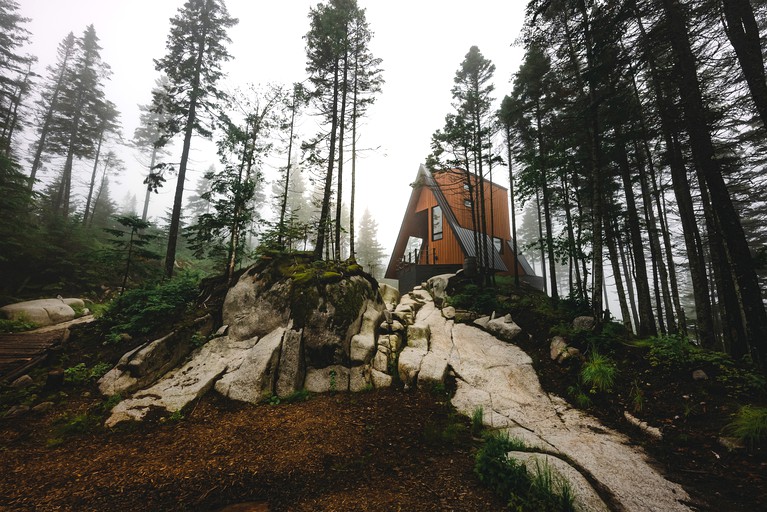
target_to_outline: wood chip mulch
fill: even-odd
[[[477,444],[465,428],[454,441],[433,434],[456,420],[467,426],[466,419],[456,419],[442,397],[420,392],[410,393],[392,389],[355,394],[318,395],[303,403],[271,405],[238,405],[209,395],[190,407],[180,421],[154,421],[109,431],[99,427],[87,433],[69,436],[56,447],[46,447],[62,415],[95,408],[100,401],[94,398],[65,401],[46,416],[0,420],[0,510],[218,510],[237,503],[266,502],[269,511],[484,511],[504,509],[504,503],[480,484],[472,469]]]

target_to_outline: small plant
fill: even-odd
[[[536,462],[536,470],[531,472],[524,463],[508,456],[509,451],[529,451],[528,447],[519,439],[509,437],[508,433],[503,432],[488,436],[483,446],[476,455],[474,471],[482,482],[508,501],[510,510],[530,510],[554,512],[575,510],[573,490],[567,482],[556,476],[548,464]]]
[[[767,407],[762,407],[747,405],[742,407],[733,416],[733,420],[725,427],[725,431],[737,438],[753,449],[765,445],[767,440]]]
[[[617,368],[611,359],[596,352],[592,351],[590,358],[583,366],[581,370],[581,378],[584,384],[591,387],[591,393],[600,392],[611,391],[615,381],[615,376],[617,372]]]
[[[458,443],[462,434],[466,432],[467,427],[455,413],[450,413],[445,421],[427,421],[424,427],[424,438],[427,443],[434,445],[454,445]]]
[[[195,332],[191,337],[191,343],[193,347],[198,348],[202,346],[207,342],[207,338],[204,336],[199,332]]]
[[[644,408],[645,400],[644,392],[640,386],[638,381],[636,379],[632,382],[632,386],[630,390],[629,397],[632,404],[632,408],[635,413],[641,412]]]
[[[168,418],[168,422],[175,423],[177,423],[183,420],[185,416],[181,410],[177,410],[170,414]]]
[[[337,383],[336,378],[337,374],[335,370],[330,370],[329,374],[330,378],[329,387],[330,385],[330,392],[331,394],[335,394],[337,389]]]
[[[477,436],[482,433],[483,425],[483,421],[484,411],[482,406],[477,406],[474,410],[471,417],[471,431],[472,435]]]
[[[592,404],[591,398],[588,394],[584,392],[580,384],[568,387],[567,390],[568,395],[570,395],[575,403],[576,407],[583,409],[588,409]]]
[[[0,319],[0,333],[13,333],[31,330],[36,328],[37,324],[28,320],[23,314],[19,318],[11,320],[7,319]]]
[[[310,393],[305,389],[295,391],[281,400],[285,403],[295,403],[308,401],[311,397]]]
[[[81,385],[93,380],[100,378],[110,370],[112,366],[108,363],[102,362],[98,363],[88,370],[86,364],[81,362],[74,366],[64,369],[65,382],[76,385]]]
[[[101,406],[102,412],[106,413],[110,412],[116,405],[122,401],[122,396],[118,393],[107,398]]]
[[[571,486],[567,481],[556,475],[546,460],[542,463],[536,459],[535,464],[535,470],[532,475],[531,480],[531,491],[540,509],[566,512],[575,510],[574,499],[574,494]]]
[[[280,405],[281,401],[281,400],[279,396],[275,395],[271,395],[268,399],[268,404],[272,406]]]

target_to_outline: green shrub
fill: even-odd
[[[734,414],[732,422],[725,427],[725,431],[730,434],[739,439],[752,448],[764,446],[767,439],[767,407],[760,407],[748,405],[742,407]]]
[[[64,369],[65,382],[77,385],[86,383],[86,382],[100,378],[110,370],[112,366],[108,363],[103,362],[99,362],[89,369],[83,362],[71,367]]]
[[[173,279],[155,285],[129,290],[111,303],[101,318],[105,330],[109,332],[111,340],[119,339],[119,335],[124,332],[134,336],[148,334],[171,321],[183,313],[197,296],[200,277],[197,273],[183,273]]]
[[[666,335],[649,339],[651,343],[648,358],[651,366],[679,367],[691,361],[691,353],[694,347],[687,338],[677,335]]]
[[[496,289],[491,287],[482,288],[474,284],[466,284],[460,292],[452,296],[448,297],[448,304],[458,309],[462,309],[480,313],[489,314],[493,311],[502,311],[508,309],[508,305],[501,302],[497,299]]]
[[[598,391],[602,392],[611,391],[615,380],[615,376],[617,372],[617,368],[613,361],[607,357],[600,354],[598,352],[592,351],[591,355],[581,369],[581,378],[584,384],[590,387],[592,393]]]

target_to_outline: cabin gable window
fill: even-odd
[[[440,206],[434,206],[432,209],[432,240],[435,241],[443,239],[443,216],[442,211]]]

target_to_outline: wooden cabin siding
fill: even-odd
[[[437,201],[433,193],[429,188],[424,186],[421,189],[420,195],[416,204],[416,212],[427,210],[428,226],[428,239],[424,240],[424,245],[428,251],[428,260],[425,259],[426,255],[422,253],[422,258],[418,261],[423,264],[427,263],[434,264],[433,258],[436,249],[437,260],[437,264],[457,264],[462,265],[464,257],[458,241],[456,237],[445,218],[443,212],[443,235],[441,240],[433,240],[432,209],[437,205]]]
[[[511,240],[510,231],[510,223],[508,209],[508,191],[503,187],[485,180],[484,185],[484,195],[485,199],[484,206],[488,234],[492,233],[491,237],[500,238],[504,243]],[[445,198],[452,209],[459,224],[468,229],[474,229],[470,207],[465,205],[465,201],[470,199],[468,190],[463,186],[466,182],[466,175],[464,171],[453,170],[433,174],[439,184]],[[471,175],[472,185],[478,185],[477,178]],[[492,190],[492,215],[491,212],[491,188]],[[479,225],[475,231],[483,231]],[[511,265],[504,259],[508,266]]]

